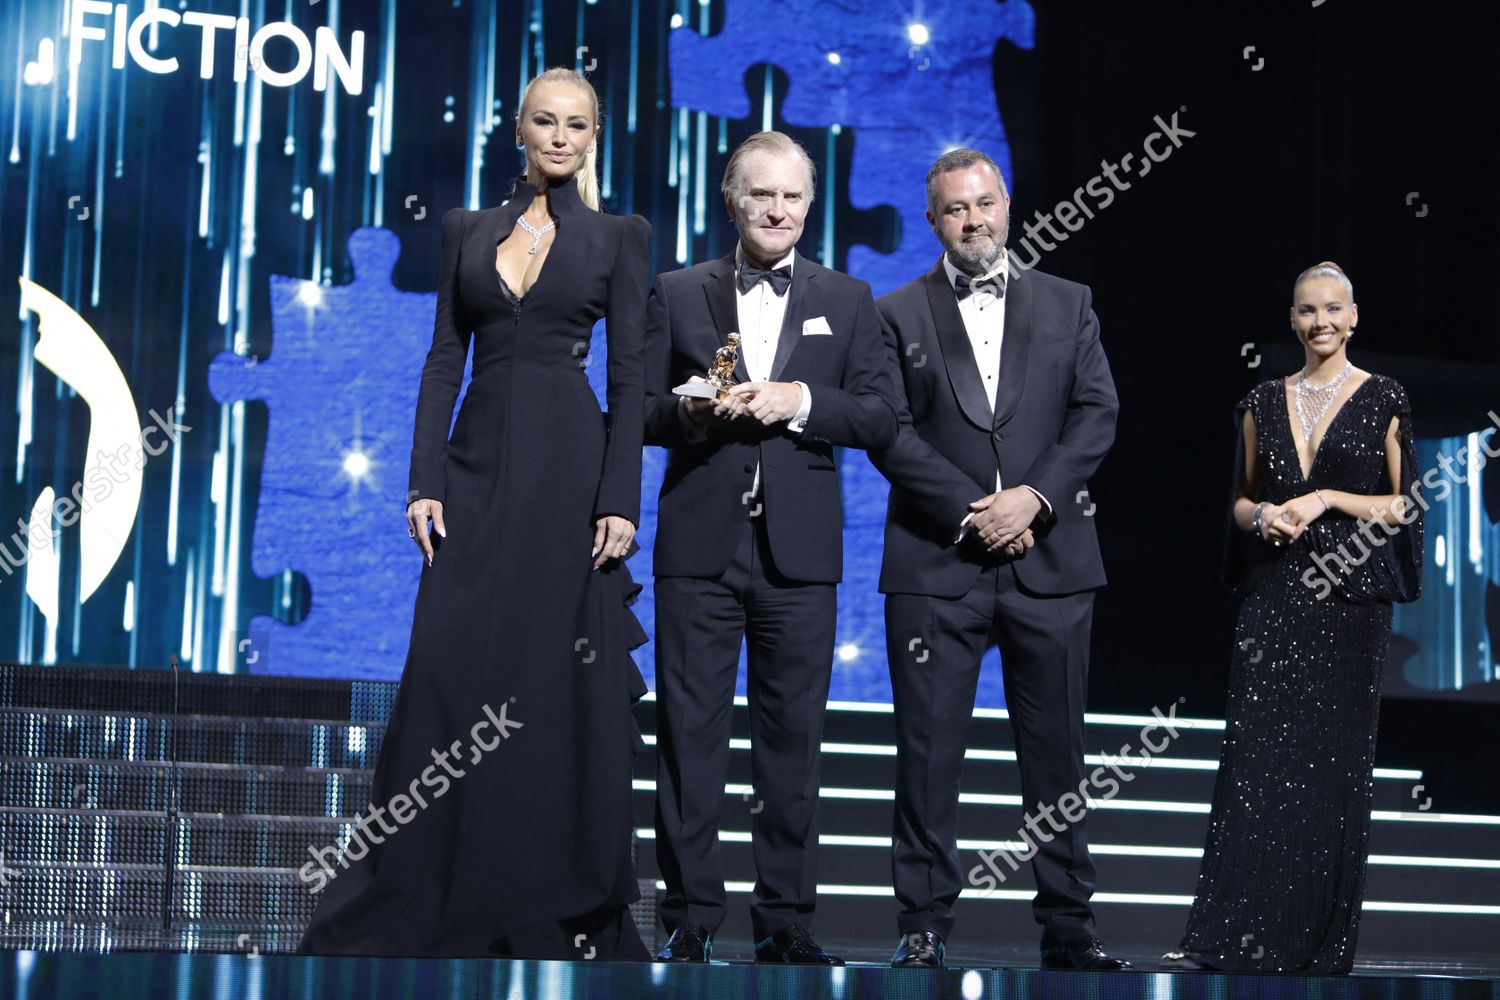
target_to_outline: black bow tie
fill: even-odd
[[[742,287],[747,294],[761,281],[765,280],[769,282],[774,293],[779,296],[785,293],[791,282],[791,265],[785,265],[772,269],[759,268],[747,259],[743,259],[740,264],[739,275]]]
[[[957,299],[961,301],[976,291],[987,291],[996,298],[1003,298],[1005,291],[1005,273],[1003,270],[992,276],[976,279],[971,278],[968,274],[960,272],[955,277],[955,291]]]

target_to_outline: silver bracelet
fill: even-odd
[[[1270,505],[1270,501],[1262,501],[1255,506],[1253,515],[1251,528],[1252,532],[1262,537],[1261,527],[1262,515],[1264,508]]]

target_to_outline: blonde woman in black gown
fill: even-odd
[[[643,418],[641,336],[649,269],[647,222],[600,213],[595,166],[600,111],[592,86],[574,71],[553,68],[527,85],[515,128],[527,165],[505,205],[480,211],[451,210],[444,218],[434,339],[422,373],[409,482],[408,529],[425,555],[408,656],[375,770],[370,809],[339,858],[317,855],[300,873],[320,902],[298,950],[306,953],[648,960],[627,908],[638,897],[631,856],[631,769],[639,738],[629,707],[647,690],[628,652],[647,638],[627,606],[638,590],[624,564],[638,522]],[[602,315],[607,321],[608,420],[601,412],[584,370],[592,326]],[[472,338],[472,379],[449,438],[449,424]]]
[[[1359,319],[1351,282],[1337,265],[1325,261],[1301,273],[1294,286],[1291,326],[1305,349],[1305,367],[1295,375],[1259,384],[1235,409],[1241,436],[1236,462],[1237,487],[1226,569],[1241,598],[1231,667],[1226,726],[1197,891],[1180,949],[1163,957],[1161,965],[1178,968],[1341,975],[1352,969],[1366,872],[1379,695],[1391,632],[1392,602],[1416,600],[1420,589],[1422,527],[1408,399],[1398,381],[1351,366],[1345,348]]]

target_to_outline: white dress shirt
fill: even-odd
[[[1007,265],[1007,255],[1003,250],[995,265],[984,274],[972,279],[971,293],[957,302],[958,307],[980,376],[988,396],[991,412],[995,412],[1003,342],[1006,301],[1004,297],[994,295],[987,280],[996,278],[1004,272]],[[960,271],[945,252],[942,262],[950,285],[957,294],[956,281]],[[975,513],[971,512],[961,521],[955,543],[961,541]],[[1049,513],[1053,510],[1050,503],[1037,489],[1027,486],[1038,498]],[[995,482],[995,493],[1002,489],[1001,475],[997,467]]]
[[[751,381],[769,380],[778,347],[791,289],[789,285],[783,294],[777,296],[769,281],[760,281],[748,292],[740,287],[738,272],[744,258],[742,246],[737,243],[735,252],[736,296],[742,356]],[[801,433],[810,411],[810,391],[804,382],[794,382],[802,389],[802,398],[797,414],[788,422],[788,430]],[[796,250],[792,250],[772,266],[772,270],[784,266],[793,269]]]
[[[995,405],[1003,339],[1006,302],[1004,298],[995,296],[988,281],[1002,274],[1006,266],[1006,257],[1003,252],[996,265],[980,277],[973,279],[972,293],[958,302],[958,307],[993,413]],[[956,280],[960,272],[948,255],[944,253],[943,262],[950,286],[957,292]]]
[[[742,246],[737,243],[734,260],[737,317],[740,337],[740,354],[751,381],[769,381],[778,347],[791,288],[778,296],[768,280],[761,281],[748,291],[742,288],[739,279],[739,269],[744,258]],[[809,386],[800,381],[795,381],[802,391],[798,412],[788,421],[787,430],[801,434],[810,413],[811,397]],[[703,440],[707,433],[685,416],[689,440]],[[796,254],[794,248],[772,266],[793,268]],[[758,462],[750,496],[759,497],[761,484],[760,467]],[[679,401],[679,406],[686,407],[684,398]]]

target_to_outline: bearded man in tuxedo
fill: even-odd
[[[1032,911],[1042,927],[1042,965],[1053,968],[1122,969],[1130,965],[1106,953],[1097,935],[1090,900],[1095,882],[1082,807],[1060,823],[1053,810],[1083,787],[1084,720],[1093,592],[1106,583],[1091,508],[1078,502],[1113,440],[1118,402],[1088,287],[1015,264],[1005,249],[1010,200],[996,163],[979,150],[959,148],[939,158],[927,175],[928,219],[945,250],[931,271],[878,300],[899,398],[897,441],[870,458],[891,483],[881,573],[898,750],[892,862],[901,938],[892,965],[940,967],[954,922],[953,906],[965,884],[957,846],[959,779],[983,653],[998,643],[1028,823],[1044,815],[1053,829],[1038,828],[1032,865],[1037,888]],[[981,864],[967,875],[972,885],[996,884]]]

